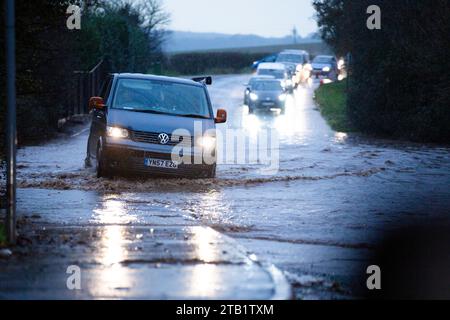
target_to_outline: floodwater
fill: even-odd
[[[353,291],[359,276],[368,265],[369,253],[384,234],[402,225],[433,222],[448,224],[450,203],[450,147],[381,140],[335,132],[323,120],[313,101],[314,90],[318,84],[314,83],[298,89],[293,97],[288,97],[288,107],[285,115],[249,115],[242,104],[244,87],[250,75],[218,76],[209,91],[215,108],[226,108],[229,115],[229,123],[220,126],[220,130],[233,129],[251,138],[265,131],[275,133],[278,142],[274,150],[279,156],[279,164],[274,171],[268,171],[266,163],[219,164],[217,179],[194,180],[180,179],[156,179],[140,180],[117,178],[113,180],[97,179],[93,170],[84,168],[87,130],[75,136],[19,150],[19,180],[18,207],[20,215],[40,214],[46,222],[59,224],[88,225],[202,225],[209,226],[234,238],[261,259],[274,264],[283,271],[295,289],[296,297],[301,299],[332,298],[351,298],[359,295]],[[250,143],[246,148],[255,147]]]

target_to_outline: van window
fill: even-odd
[[[109,76],[108,77],[105,81],[103,85],[100,93],[100,97],[101,97],[106,100],[107,100],[111,90],[112,83],[113,77]]]
[[[276,79],[284,79],[285,77],[285,73],[283,70],[271,69],[259,69],[257,73],[260,76],[272,76]]]
[[[156,113],[162,114],[206,118],[210,119],[212,116],[204,87],[193,85],[173,82],[142,79],[120,79],[118,83],[112,107],[118,109],[141,112]]]
[[[298,54],[282,53],[278,55],[277,62],[284,63],[290,63],[303,64],[305,59],[304,59],[303,55]]]

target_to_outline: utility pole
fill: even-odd
[[[7,115],[6,119],[7,135],[6,147],[7,163],[7,205],[6,228],[8,240],[10,244],[16,244],[16,72],[15,49],[15,0],[6,0],[6,40],[7,92]]]
[[[293,41],[295,45],[296,43],[297,45],[297,41],[298,33],[297,28],[294,26],[292,30]]]

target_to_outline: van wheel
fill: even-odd
[[[88,154],[86,158],[85,159],[84,164],[85,162],[85,168],[91,168],[92,166],[91,158],[89,154]]]
[[[210,170],[209,169],[205,175],[206,178],[209,179],[214,179],[216,176],[216,165],[214,165]]]
[[[111,178],[112,176],[110,170],[108,169],[106,164],[105,161],[103,153],[103,149],[101,145],[99,145],[97,149],[97,178],[103,178],[101,177],[107,178]]]

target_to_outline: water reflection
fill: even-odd
[[[251,137],[255,137],[258,133],[262,127],[262,123],[258,117],[256,115],[252,114],[247,114],[243,119],[243,126],[248,132]]]
[[[110,226],[105,228],[102,236],[101,245],[101,254],[100,261],[103,265],[103,268],[99,277],[99,281],[97,283],[97,289],[99,292],[100,296],[109,296],[117,294],[117,290],[129,289],[132,286],[130,274],[130,270],[122,266],[121,262],[127,259],[128,255],[128,251],[126,247],[128,243],[125,238],[125,228],[121,226]]]
[[[101,246],[102,250],[101,259],[102,264],[106,266],[113,266],[121,262],[126,259],[127,255],[127,251],[125,247],[126,242],[124,235],[125,231],[124,227],[120,226],[110,226],[105,228],[102,235]]]
[[[94,222],[101,224],[107,225],[112,224],[127,224],[136,221],[137,219],[136,215],[131,213],[125,202],[120,199],[119,196],[105,196],[101,204],[101,208],[95,209],[93,217]]]
[[[132,285],[129,270],[123,267],[121,263],[128,258],[128,251],[127,247],[130,241],[126,239],[126,227],[119,225],[135,220],[137,217],[130,216],[123,202],[116,197],[106,197],[102,205],[101,209],[94,210],[94,220],[98,223],[106,225],[102,230],[100,242],[100,251],[98,256],[98,260],[103,266],[96,280],[92,289],[97,296],[106,297],[116,296],[120,292],[119,290],[129,289]]]
[[[263,130],[276,130],[280,138],[285,140],[289,143],[296,143],[303,140],[310,130],[307,120],[308,118],[306,114],[308,105],[307,102],[309,98],[307,91],[300,87],[294,94],[288,96],[286,102],[285,113],[281,114],[278,112],[254,114],[248,114],[248,108],[244,106],[243,111],[242,125],[250,137],[255,137]]]
[[[336,132],[335,135],[335,141],[338,143],[345,143],[347,141],[348,135],[348,134],[340,132]]]
[[[205,262],[204,264],[196,265],[194,268],[190,277],[190,284],[189,295],[200,298],[214,298],[217,294],[217,292],[220,288],[220,284],[223,280],[218,272],[217,267],[212,263],[216,262],[219,257],[213,242],[217,239],[214,231],[209,228],[201,227],[192,228],[194,233],[193,240],[195,247],[195,253],[199,260]]]
[[[230,207],[228,202],[224,200],[224,196],[222,192],[218,191],[211,191],[206,193],[201,194],[198,200],[199,201],[195,203],[189,202],[186,210],[190,212],[192,216],[200,220],[204,223],[211,226],[222,225],[229,224],[233,216],[233,211]]]

